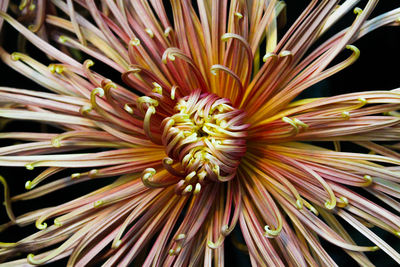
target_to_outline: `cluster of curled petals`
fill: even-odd
[[[40,265],[68,257],[68,267],[102,264],[106,266],[127,266],[134,262],[147,266],[222,266],[226,262],[225,244],[232,241],[238,248],[247,251],[253,266],[337,266],[319,239],[341,248],[360,265],[372,266],[367,253],[381,249],[400,264],[400,254],[370,229],[376,227],[400,236],[400,152],[400,89],[354,93],[321,98],[299,99],[298,95],[311,86],[349,66],[360,56],[360,52],[352,43],[382,25],[399,25],[400,7],[373,18],[371,14],[378,1],[367,0],[363,10],[355,6],[359,1],[311,1],[287,32],[280,38],[278,25],[286,7],[284,2],[275,0],[251,1],[163,1],[25,0],[18,6],[8,1],[0,2],[0,25],[14,28],[20,35],[21,47],[27,40],[53,60],[48,67],[26,53],[10,51],[0,47],[0,57],[4,63],[47,90],[0,87],[0,118],[6,120],[27,120],[54,126],[58,132],[0,132],[0,139],[13,139],[19,143],[0,148],[0,166],[19,167],[41,171],[37,176],[25,182],[26,192],[12,197],[6,180],[19,178],[5,171],[0,179],[4,188],[5,206],[10,221],[1,226],[1,230],[8,231],[34,223],[39,231],[22,239],[0,241],[0,260],[7,266],[29,264]],[[38,198],[85,182],[98,184],[98,189],[75,199],[60,199],[60,204],[16,216],[12,208],[13,203]],[[354,10],[354,23],[330,37],[323,36],[341,17]],[[92,65],[101,63],[119,74],[120,78],[112,80],[104,73],[94,71]],[[373,153],[345,152],[341,148],[341,141],[350,142]],[[352,226],[369,240],[365,245],[356,245],[348,231]],[[235,228],[241,234],[243,241],[228,237]],[[341,53],[349,56],[341,62],[333,61]],[[369,194],[380,200],[380,204],[368,199]]]
[[[183,172],[186,176],[185,180],[190,183],[207,181],[222,182],[228,181],[234,178],[240,160],[246,151],[246,144],[245,139],[247,135],[246,130],[249,125],[243,125],[241,120],[244,116],[243,112],[232,107],[227,99],[221,99],[217,96],[212,94],[201,94],[200,90],[196,90],[187,97],[180,99],[176,107],[180,112],[164,120],[162,125],[163,131],[163,138],[162,142],[166,149],[166,154],[182,163]]]

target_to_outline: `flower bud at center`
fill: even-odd
[[[170,117],[164,119],[161,126],[162,132],[162,142],[165,147],[166,153],[172,160],[179,163],[179,170],[185,178],[178,187],[185,188],[191,185],[203,184],[212,181],[228,181],[235,177],[236,171],[241,158],[246,153],[246,140],[248,124],[243,124],[244,112],[231,106],[230,99],[221,98],[216,95],[207,93],[201,93],[199,89],[189,95],[178,100],[175,109],[177,113]]]

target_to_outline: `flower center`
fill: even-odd
[[[201,94],[199,89],[187,96],[179,99],[175,107],[177,113],[170,117],[165,118],[161,124],[163,145],[165,146],[166,154],[170,157],[167,163],[170,164],[174,161],[179,163],[180,175],[185,177],[180,183],[179,187],[184,188],[201,185],[209,181],[226,181],[230,180],[234,177],[241,158],[246,152],[246,140],[248,124],[243,124],[244,112],[231,106],[230,100],[207,93]]]

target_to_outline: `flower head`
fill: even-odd
[[[0,87],[0,117],[5,119],[30,120],[56,126],[57,133],[35,132],[1,132],[0,138],[19,140],[23,143],[0,148],[0,165],[40,169],[40,174],[25,184],[27,192],[10,198],[6,178],[0,177],[5,189],[5,207],[11,221],[1,226],[4,231],[8,226],[34,223],[40,231],[18,241],[0,244],[0,258],[4,260],[21,253],[28,253],[27,257],[10,263],[39,265],[69,256],[68,264],[80,266],[102,262],[109,266],[127,266],[134,260],[146,266],[224,265],[224,241],[235,228],[240,230],[244,243],[233,241],[236,246],[247,251],[253,265],[334,266],[334,261],[319,242],[319,237],[341,248],[361,265],[373,265],[364,253],[381,249],[400,264],[400,254],[368,228],[375,226],[400,236],[399,202],[399,139],[400,119],[397,111],[400,104],[400,89],[346,94],[322,98],[298,99],[299,94],[309,87],[351,65],[361,53],[352,43],[378,27],[398,24],[400,8],[370,19],[377,1],[369,0],[363,10],[354,7],[358,1],[312,1],[286,33],[278,39],[278,21],[286,7],[283,1],[188,1],[171,1],[166,6],[160,1],[82,1],[21,1],[19,8],[10,3],[10,10],[18,14],[18,20],[6,13],[8,0],[0,4],[0,26],[4,20],[51,59],[52,63],[47,67],[24,52],[9,53],[0,46],[0,55],[4,63],[36,82],[51,92],[5,87]],[[11,203],[36,198],[89,180],[100,185],[97,190],[57,205],[14,216]],[[323,42],[319,40],[343,15],[352,10],[356,13],[352,25]],[[342,224],[343,220],[360,232],[371,242],[364,246],[357,245]],[[341,151],[340,141],[350,142],[374,152],[369,154]],[[121,79],[91,70],[98,62],[120,73]],[[335,66],[331,63],[343,50],[349,57]],[[382,205],[370,200],[359,191],[365,191],[382,201]],[[65,176],[49,182],[45,180],[61,174]],[[101,186],[100,182],[115,177],[109,184]]]

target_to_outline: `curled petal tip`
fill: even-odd
[[[178,235],[177,235],[175,239],[175,241],[181,241],[185,239],[186,238],[186,234],[182,233]]]
[[[36,25],[32,24],[27,27],[30,31],[35,32],[36,28]]]
[[[213,241],[209,241],[208,240],[207,245],[210,249],[215,249],[219,248],[221,244],[212,242]]]
[[[170,249],[169,251],[169,255],[171,256],[178,255],[182,248],[183,247],[179,246],[175,249]]]
[[[150,37],[150,38],[154,38],[154,34],[152,30],[150,28],[146,28],[145,31]]]
[[[93,205],[96,209],[97,208],[103,205],[104,203],[104,201],[102,200],[98,200],[94,202]]]
[[[300,130],[298,126],[295,121],[294,121],[291,119],[287,117],[284,117],[283,116],[282,121],[287,123],[291,125],[293,128],[296,134],[299,133]]]
[[[364,186],[368,186],[372,184],[373,183],[373,179],[372,178],[370,175],[364,175],[363,177],[366,182],[365,182]]]
[[[279,53],[279,57],[283,57],[292,56],[293,55],[291,51],[285,50]]]
[[[307,124],[296,118],[294,118],[293,121],[296,125],[300,126],[304,129],[306,130],[309,127],[308,124]]]
[[[117,249],[119,246],[120,248],[120,246],[122,242],[119,238],[118,240],[115,240],[112,245],[112,249]]]
[[[91,93],[93,95],[91,96],[98,95],[100,97],[104,97],[105,93],[103,88],[98,87],[94,89],[93,89]]]
[[[276,230],[271,230],[269,226],[267,225],[265,225],[264,228],[265,231],[264,236],[269,237],[274,237],[278,236],[281,231],[281,228],[275,229]]]
[[[94,65],[94,61],[90,59],[88,59],[84,61],[84,65],[87,67],[90,67]]]
[[[193,185],[187,185],[183,191],[183,194],[187,194],[192,192],[193,188]]]
[[[193,177],[195,177],[196,173],[196,171],[193,171],[189,173],[185,178],[186,183],[187,182],[190,182]]]
[[[28,2],[26,1],[21,1],[19,6],[18,7],[20,11],[21,11],[26,7]]]
[[[341,196],[340,198],[339,196],[339,202],[337,202],[337,206],[341,208],[346,207],[349,203],[348,199],[345,197]]]
[[[173,159],[172,159],[169,157],[165,157],[163,160],[164,163],[169,165],[173,164]]]
[[[21,53],[15,52],[14,52],[10,55],[12,60],[17,61],[21,59]]]
[[[56,148],[57,148],[61,147],[61,143],[59,138],[56,137],[52,139],[51,142],[52,146]]]
[[[159,84],[155,82],[153,82],[153,85],[154,87],[152,91],[158,94],[162,95],[162,86]]]
[[[352,45],[346,45],[346,49],[348,49],[352,51],[357,57],[360,55],[360,51],[356,46]]]
[[[32,189],[33,187],[33,185],[31,181],[27,181],[25,184],[25,189],[28,190]]]
[[[97,176],[99,172],[97,169],[93,169],[89,171],[88,176],[91,178],[93,178]]]
[[[347,120],[350,119],[350,113],[347,111],[345,111],[341,113],[341,117],[342,117]]]
[[[373,246],[371,249],[371,251],[376,251],[380,249],[379,246]]]
[[[269,58],[276,57],[276,54],[269,52],[270,53],[266,53],[263,57],[263,62],[266,62]]]
[[[74,179],[80,178],[81,177],[81,173],[73,173],[72,175],[71,173],[71,178]]]
[[[55,73],[62,74],[64,70],[63,66],[62,66],[55,64],[50,64],[48,67],[49,71],[54,74]]]
[[[332,203],[332,201],[326,201],[324,204],[325,208],[329,209],[330,210],[334,209],[336,207],[336,203]]]
[[[172,30],[172,28],[171,27],[167,27],[164,31],[164,36],[167,37],[168,37],[170,33]]]
[[[170,96],[173,101],[175,98],[175,94],[178,87],[179,86],[174,85],[171,89],[171,96]]]
[[[36,221],[35,225],[37,229],[42,230],[46,229],[47,227],[47,223],[44,223],[40,221]]]
[[[148,174],[154,175],[156,172],[157,171],[153,168],[146,168],[143,173],[145,174],[150,173]]]
[[[58,220],[60,219],[55,218],[57,219],[54,219],[54,225],[58,227],[62,226],[62,223]]]
[[[33,163],[29,163],[25,165],[26,169],[31,170],[35,169],[34,168],[34,167]]]
[[[355,7],[353,11],[354,13],[354,14],[358,15],[362,15],[361,14],[363,11],[361,8],[357,7],[356,8]]]
[[[295,205],[297,209],[301,210],[303,207],[303,201],[299,199],[297,200],[296,201],[296,205]]]
[[[363,106],[367,104],[367,100],[365,98],[361,97],[357,99],[359,100],[358,101],[362,102],[361,103],[361,106]]]
[[[243,17],[243,16],[240,12],[236,12],[234,13],[235,17],[237,17],[238,19],[242,19]]]
[[[134,111],[130,105],[129,104],[125,104],[124,106],[124,110],[131,114],[135,113],[134,112]]]
[[[228,33],[226,33],[222,35],[221,38],[222,41],[226,41],[230,38],[230,34]]]
[[[230,231],[230,230],[228,225],[223,225],[221,228],[221,233],[224,237],[225,236],[229,235]]]
[[[169,53],[168,58],[170,61],[175,61],[175,59],[176,59],[174,55],[170,54]]]
[[[316,208],[311,205],[309,205],[308,208],[313,214],[314,212],[314,215],[319,216],[319,213],[317,209],[314,209]]]
[[[59,42],[63,44],[67,42],[68,41],[68,37],[61,35],[58,39]]]
[[[29,255],[28,253],[27,259],[28,263],[34,265],[38,265],[37,260],[34,259],[35,255],[31,253]]]
[[[113,89],[111,88],[116,89],[117,87],[117,85],[115,83],[108,79],[104,80],[103,80],[101,84],[102,84],[102,88],[107,91],[108,90]]]
[[[129,45],[134,46],[139,46],[140,44],[140,40],[137,38],[135,38],[129,41]]]
[[[194,192],[192,193],[195,195],[199,194],[201,190],[201,184],[200,183],[196,183]]]

